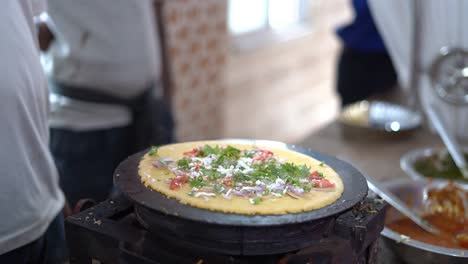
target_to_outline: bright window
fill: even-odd
[[[230,32],[235,35],[257,31],[270,29],[275,30],[281,30],[302,22],[307,18],[307,4],[310,0],[229,0],[228,13],[228,21]]]

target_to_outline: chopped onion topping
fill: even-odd
[[[249,196],[244,192],[237,190],[234,189],[232,192],[234,194],[238,196],[243,196],[245,198]]]
[[[247,187],[243,187],[242,186],[241,191],[249,191],[262,192],[266,189],[260,186],[256,186],[250,187],[252,186],[245,186]]]
[[[287,188],[288,190],[289,191],[296,195],[301,196],[304,194],[304,189],[303,189],[299,187],[289,185]]]
[[[169,164],[174,162],[174,160],[170,158],[161,158],[158,160],[162,163]]]
[[[153,162],[152,165],[153,167],[158,168],[162,168],[164,165],[159,161],[157,160]]]
[[[212,192],[213,191],[213,187],[205,186],[201,188],[203,191],[208,191]]]

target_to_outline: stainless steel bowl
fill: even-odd
[[[345,107],[341,113],[338,119],[343,128],[342,130],[345,135],[350,135],[355,134],[361,137],[363,136],[362,132],[379,136],[400,135],[405,135],[419,127],[422,122],[421,114],[399,105],[381,101],[360,101]]]
[[[433,245],[417,241],[399,233],[393,231],[389,228],[385,227],[381,234],[386,247],[390,248],[398,256],[407,263],[412,264],[428,263],[429,264],[464,264],[468,263],[468,250],[454,249],[447,248]],[[385,186],[392,192],[398,196],[403,200],[412,206],[415,210],[419,210],[422,206],[424,191],[426,185],[426,181],[413,181],[409,179],[401,179],[385,183]],[[393,219],[397,219],[403,217],[395,210],[391,208],[387,211],[386,221],[390,221]]]
[[[439,154],[446,151],[444,148],[422,148],[420,149],[416,149],[409,152],[403,155],[400,160],[400,165],[403,171],[410,177],[415,180],[426,180],[431,179],[435,183],[447,183],[449,180],[438,178],[429,178],[425,177],[415,170],[414,165],[417,160],[431,156],[435,154]],[[468,190],[468,183],[464,181],[453,180],[458,184],[464,188]],[[461,148],[462,152],[468,152],[468,147],[463,147],[465,148]]]

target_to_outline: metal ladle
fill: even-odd
[[[420,227],[426,231],[433,234],[439,235],[441,232],[439,229],[432,225],[422,218],[416,213],[406,206],[407,205],[396,196],[379,183],[366,175],[367,182],[370,189],[375,193],[381,197],[388,203],[398,211],[409,218]]]

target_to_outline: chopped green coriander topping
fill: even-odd
[[[219,154],[221,150],[220,149],[218,145],[217,145],[214,147],[208,146],[210,145],[206,145],[202,148],[201,149],[202,154],[203,152],[203,156],[207,156],[211,154],[215,155]]]
[[[255,197],[257,198],[250,199],[250,202],[254,205],[258,205],[261,201],[262,203],[263,199],[259,197]]]
[[[228,199],[232,196],[238,196],[248,199],[253,204],[261,203],[263,197],[278,197],[287,194],[300,197],[316,188],[334,188],[335,184],[326,179],[323,173],[315,170],[311,173],[311,168],[304,164],[299,165],[279,159],[272,151],[265,149],[241,150],[231,146],[212,146],[206,145],[184,152],[184,157],[168,165],[168,169],[175,175],[170,185],[173,190],[187,183],[193,189],[188,195],[196,197],[201,197],[221,195]]]
[[[190,160],[186,157],[183,158],[177,161],[177,165],[180,169],[185,170],[189,170],[190,168],[189,163],[190,165]]]
[[[319,165],[320,167],[324,167],[324,162],[320,162]]]
[[[198,178],[191,179],[190,182],[190,186],[192,187],[199,188],[204,186],[205,184],[205,183],[202,177],[196,177]]]
[[[159,148],[156,146],[152,146],[149,152],[148,153],[149,156],[153,156],[157,154]]]

